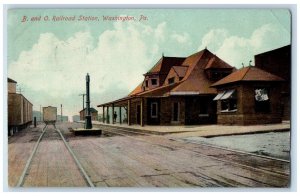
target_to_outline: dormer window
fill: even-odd
[[[168,84],[173,84],[175,82],[175,78],[173,77],[168,79]]]
[[[157,79],[151,79],[151,84],[153,85],[157,85]]]
[[[148,80],[146,80],[145,82],[145,86],[147,89],[148,85]]]

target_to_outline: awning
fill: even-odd
[[[224,92],[220,92],[213,100],[214,101],[218,100],[224,95],[226,91],[222,91]]]
[[[233,89],[231,90],[226,91],[226,93],[219,99],[223,100],[231,98],[234,98],[232,97],[234,93],[234,92],[237,90]]]

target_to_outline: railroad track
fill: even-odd
[[[181,149],[194,152],[201,156],[213,159],[219,161],[249,169],[255,171],[268,173],[285,179],[289,178],[289,172],[285,172],[284,165],[289,165],[290,163],[289,161],[281,159],[245,152],[231,149],[227,149],[222,147],[205,144],[194,143],[188,142],[192,144],[197,144],[198,148],[190,147],[189,149],[188,143],[184,143],[185,147],[184,148],[177,145],[172,145],[172,141],[175,141],[173,138],[169,138],[165,135],[164,137],[147,133],[144,133],[140,131],[135,131],[118,128],[106,126],[102,126],[103,128],[102,132],[106,132],[127,137],[144,142],[175,150]],[[149,140],[148,138],[138,137],[132,137],[135,136],[141,136],[141,135],[154,137],[158,140]],[[272,165],[272,168],[265,167],[266,162]],[[247,159],[245,157],[248,159],[243,162],[241,159]],[[180,142],[184,141],[176,140],[176,141]],[[162,140],[165,142],[160,142]]]
[[[16,186],[19,187],[23,187],[25,181],[27,176],[28,176],[30,168],[32,161],[41,142],[46,132],[48,125],[44,125],[46,126],[42,129],[42,132],[39,137],[29,158],[26,163],[25,167],[20,177]],[[76,164],[86,183],[89,187],[95,187],[93,183],[84,169],[76,156],[72,150],[69,145],[66,141],[60,130],[56,128],[56,127],[54,124],[54,129],[58,134],[60,138],[63,142],[65,146],[69,152]]]

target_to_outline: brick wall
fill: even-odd
[[[172,125],[172,124],[176,125],[181,124],[181,125],[185,124],[185,101],[184,97],[179,97],[170,97],[162,98],[161,101],[161,107],[160,124],[163,125]],[[172,117],[173,111],[173,104],[176,102],[180,103],[179,104],[179,121],[173,121]]]
[[[137,99],[133,99],[131,100],[130,109],[130,123],[133,124],[138,124],[137,121],[138,123],[137,116],[137,106],[140,105],[141,105],[141,99],[139,98],[135,98]]]
[[[186,104],[185,111],[185,124],[212,124],[216,123],[216,102],[212,102],[215,95],[211,95],[209,96],[194,96],[186,97],[185,100]]]
[[[281,118],[282,109],[281,108],[281,96],[280,89],[278,84],[266,83],[258,82],[260,83],[249,83],[241,85],[232,85],[225,88],[230,89],[235,88],[237,91],[237,112],[221,112],[221,103],[222,102],[218,101],[217,111],[218,117],[218,124],[231,124],[244,125],[259,124],[280,123],[282,119]],[[270,113],[255,112],[255,101],[254,92],[255,88],[259,88],[260,87],[264,87],[269,88],[270,109]],[[224,88],[218,90],[220,91],[224,90]]]

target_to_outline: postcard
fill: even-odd
[[[7,11],[7,86],[8,184],[9,188],[24,187],[90,187],[96,190],[120,187],[141,188],[181,188],[185,190],[222,187],[289,188],[291,183],[290,125],[291,121],[291,68],[292,64],[291,13],[289,9],[271,8],[249,9],[193,8],[129,9],[95,8],[86,9],[64,8],[57,9],[43,8],[13,8]]]

